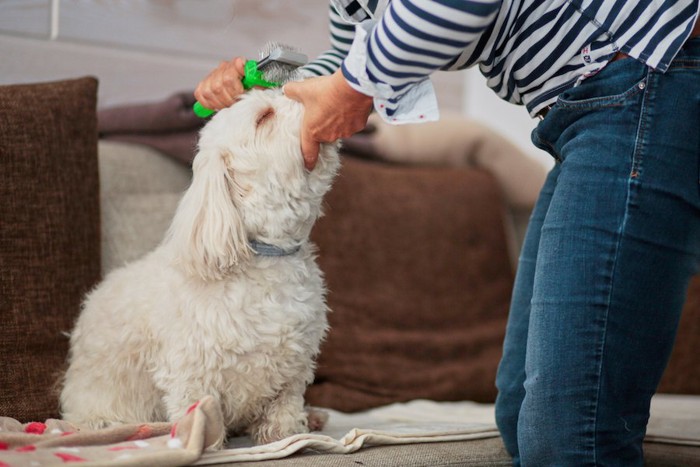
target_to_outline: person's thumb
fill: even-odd
[[[236,70],[241,76],[245,76],[245,66],[246,60],[242,57],[236,57],[233,62]]]

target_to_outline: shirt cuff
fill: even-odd
[[[368,43],[370,35],[376,24],[377,20],[367,20],[356,25],[355,36],[351,48],[341,66],[342,73],[349,85],[358,92],[373,97],[375,110],[385,122],[392,124],[402,124],[435,121],[439,120],[439,113],[437,100],[432,83],[428,77],[410,86],[407,91],[401,94],[396,94],[389,84],[381,82],[375,82],[370,79],[367,71]]]

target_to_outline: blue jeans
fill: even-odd
[[[649,414],[649,406],[671,353],[689,279],[697,270],[700,257],[700,39],[690,40],[685,46],[667,73],[661,74],[630,58],[612,62],[600,73],[565,93],[533,132],[533,142],[556,159],[532,215],[518,266],[502,359],[497,375],[498,398],[496,404],[497,423],[515,466],[642,466],[642,445]]]

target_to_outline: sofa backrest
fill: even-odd
[[[391,402],[421,397],[443,400],[466,399],[491,402],[495,396],[494,375],[500,354],[513,274],[507,249],[509,231],[503,226],[505,209],[496,183],[486,172],[464,169],[402,167],[344,156],[342,172],[324,203],[326,214],[317,224],[311,236],[319,247],[319,261],[328,282],[331,330],[320,357],[316,383],[306,393],[311,403],[347,410],[356,410]],[[100,174],[102,179],[103,271],[108,271],[149,251],[160,242],[190,176],[189,168],[145,146],[100,142]],[[691,285],[673,356],[660,388],[662,392],[700,394],[700,358],[694,344],[700,334],[700,277]]]
[[[390,403],[415,399],[492,401],[496,393],[494,385],[496,369],[500,357],[513,278],[504,225],[505,206],[495,179],[486,172],[464,168],[412,167],[365,161],[346,156],[340,174],[326,200],[326,215],[315,226],[312,237],[319,247],[319,262],[328,282],[331,331],[321,350],[315,383],[307,390],[307,400],[312,404],[353,411]]]
[[[0,414],[26,421],[58,416],[56,386],[68,347],[67,336],[79,311],[84,294],[98,281],[100,272],[99,187],[98,182],[96,112],[97,81],[92,77],[58,82],[8,86],[0,86]]]

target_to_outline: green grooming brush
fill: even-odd
[[[256,86],[268,88],[272,88],[280,86],[282,82],[266,80],[264,71],[271,71],[270,76],[284,78],[288,76],[290,72],[303,65],[308,61],[306,55],[290,50],[284,46],[272,43],[268,45],[268,49],[271,49],[270,53],[259,61],[249,60],[244,64],[245,74],[242,80],[243,87],[247,90]],[[194,103],[193,110],[196,115],[202,118],[210,117],[215,111],[204,107],[198,102]]]

